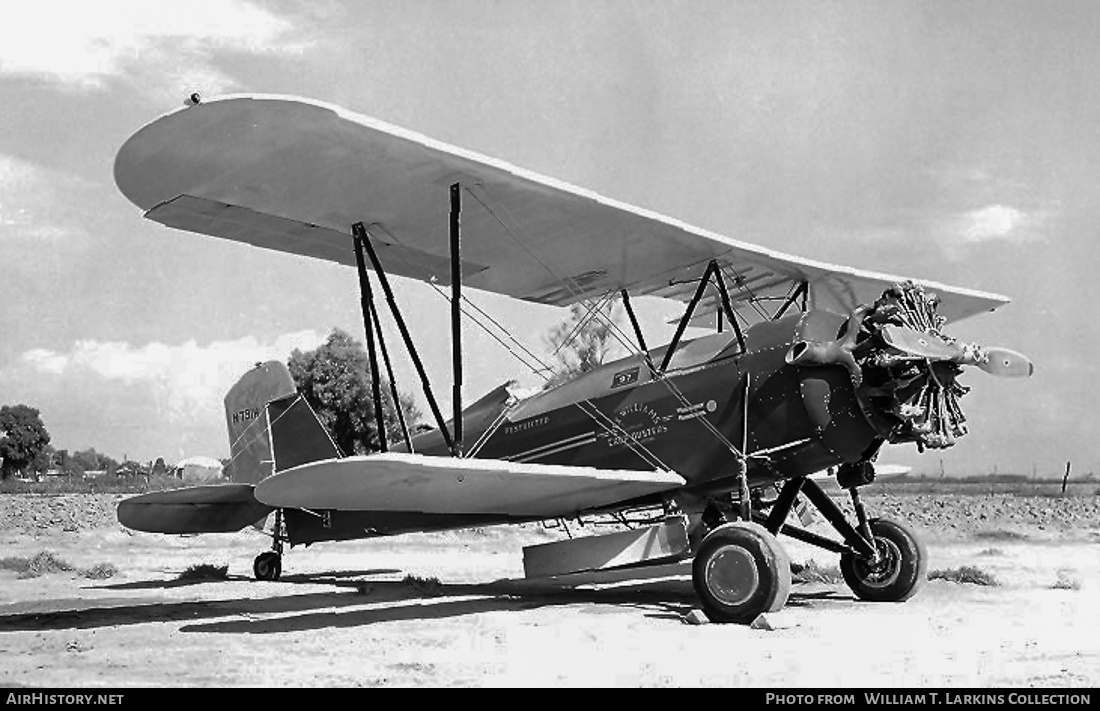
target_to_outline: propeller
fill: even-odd
[[[880,332],[885,343],[892,348],[908,356],[974,366],[993,375],[1003,377],[1030,377],[1034,371],[1034,364],[1023,354],[1003,347],[985,347],[974,344],[962,344],[931,333],[896,325],[883,325]]]

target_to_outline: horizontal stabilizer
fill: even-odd
[[[251,484],[217,484],[150,493],[126,499],[119,503],[117,513],[119,522],[128,528],[145,532],[178,534],[232,532],[240,530],[265,517],[273,508],[257,501]]]
[[[526,464],[487,459],[462,459],[401,453],[386,453],[315,462],[278,473],[258,484],[256,498],[273,507],[347,511],[389,511],[458,514],[498,514],[544,518],[562,517],[682,486],[686,481],[672,472],[615,470],[560,465]]]

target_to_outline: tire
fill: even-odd
[[[705,614],[712,622],[749,624],[761,613],[779,611],[786,603],[792,584],[789,557],[774,535],[758,524],[739,521],[719,526],[705,537],[695,555],[693,563],[693,584]]]
[[[254,562],[254,573],[256,580],[277,581],[281,574],[281,556],[277,553],[273,551],[267,551],[257,556]]]
[[[927,553],[923,544],[907,526],[890,519],[871,519],[870,524],[875,546],[880,552],[881,562],[872,564],[851,553],[841,554],[840,568],[845,581],[859,599],[875,602],[899,602],[909,599],[920,589],[927,577]]]

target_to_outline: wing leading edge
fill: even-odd
[[[687,301],[706,265],[716,259],[731,281],[738,308],[755,299],[779,300],[805,282],[809,306],[844,312],[878,297],[884,289],[904,278],[803,259],[739,241],[327,104],[286,96],[239,95],[210,100],[167,114],[141,129],[123,145],[115,161],[115,177],[120,190],[152,220],[176,228],[354,266],[349,227],[359,221],[369,226],[384,267],[396,275],[449,283],[446,218],[448,185],[458,181],[469,191],[462,214],[464,279],[469,286],[539,303],[567,305],[595,295],[617,290]],[[1004,296],[917,280],[941,296],[940,314],[955,321],[1008,303]],[[714,312],[712,300],[701,305],[699,313]]]

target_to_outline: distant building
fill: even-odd
[[[131,461],[126,461],[115,470],[115,475],[121,477],[142,477],[147,478],[149,474],[148,470],[139,463]]]
[[[186,481],[214,481],[223,479],[223,468],[220,460],[202,456],[196,456],[178,462],[174,471],[176,476]]]

